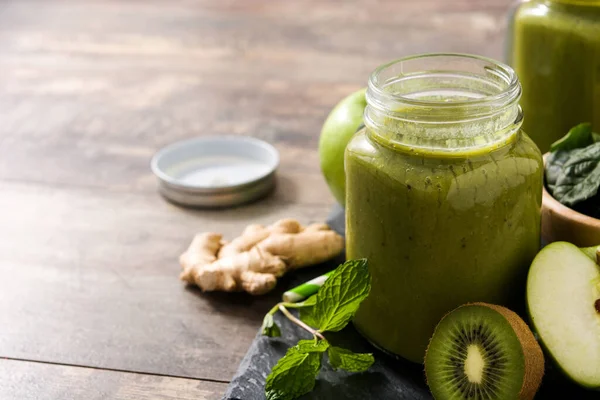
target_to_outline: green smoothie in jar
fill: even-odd
[[[364,129],[358,132],[347,147],[345,158],[346,178],[346,230],[348,259],[367,258],[372,278],[372,291],[362,304],[354,320],[356,328],[377,347],[415,362],[422,362],[427,344],[436,325],[445,313],[464,303],[478,301],[512,306],[523,301],[526,273],[540,245],[540,219],[542,180],[542,159],[539,149],[520,128],[522,117],[518,104],[521,88],[511,67],[483,58],[464,55],[424,55],[399,60],[378,68],[369,79]]]
[[[600,132],[600,0],[533,0],[520,3],[513,14],[511,28],[509,29],[508,54],[509,61],[516,71],[522,84],[523,94],[521,101],[525,116],[523,128],[538,145],[543,152],[548,151],[552,143],[566,134],[571,127],[583,122],[592,123],[594,129]]]

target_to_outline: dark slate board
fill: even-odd
[[[340,333],[327,333],[327,338],[335,345],[351,349],[358,352],[374,352],[376,362],[366,373],[352,374],[339,371],[333,371],[325,359],[314,390],[300,399],[352,399],[361,400],[374,398],[382,400],[428,400],[433,399],[425,383],[423,366],[389,356],[375,349],[357,333],[353,326],[349,326]],[[264,389],[265,380],[271,369],[284,354],[288,348],[296,344],[299,339],[309,339],[310,335],[278,313],[274,318],[282,328],[282,336],[278,338],[267,338],[258,333],[241,363],[224,396],[224,400],[265,400]],[[600,400],[600,392],[586,391],[568,382],[550,365],[547,369],[543,385],[535,399],[557,399]],[[300,271],[285,281],[288,287],[293,287],[336,267],[343,261],[342,257],[318,267]],[[343,211],[338,205],[332,212],[328,220],[329,225],[340,234],[344,234],[344,218]]]

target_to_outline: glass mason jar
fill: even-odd
[[[521,103],[525,115],[524,129],[544,152],[548,151],[551,144],[566,134],[571,127],[583,122],[591,123],[596,131],[600,131],[600,0],[533,0],[525,2],[521,1],[513,11],[508,31],[507,56],[509,62],[517,72],[523,88]]]
[[[521,129],[522,114],[518,104],[521,88],[515,73],[510,67],[482,57],[447,54],[434,54],[409,57],[381,66],[371,74],[366,95],[365,127],[353,137],[345,152],[347,254],[350,259],[367,258],[372,276],[372,291],[357,312],[354,322],[358,330],[376,346],[415,362],[422,362],[427,344],[436,325],[445,313],[464,303],[478,301],[509,305],[523,302],[526,272],[540,245],[540,222],[543,166],[539,149]]]

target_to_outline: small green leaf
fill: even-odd
[[[586,147],[595,142],[592,130],[592,125],[589,123],[582,123],[570,129],[568,133],[562,138],[552,144],[550,149],[551,153],[560,150],[569,150]]]
[[[311,340],[300,340],[296,346],[298,349],[298,351],[302,353],[319,352],[324,353],[329,347],[329,343],[325,340],[318,340],[317,342],[313,339]]]
[[[552,196],[555,188],[556,182],[561,174],[565,163],[569,160],[569,151],[558,151],[553,153],[550,153],[546,161],[546,170],[545,174],[546,180],[546,186]]]
[[[266,314],[263,320],[263,323],[261,328],[262,334],[271,337],[277,337],[281,336],[281,332],[279,327],[274,321],[273,315],[269,313],[270,314]]]
[[[355,353],[347,349],[331,346],[328,350],[329,361],[331,366],[336,370],[341,369],[351,372],[363,372],[370,368],[374,362],[374,356],[370,353]]]
[[[318,327],[318,321],[314,317],[314,306],[316,302],[317,295],[315,294],[303,302],[303,305],[307,305],[307,307],[304,307],[299,310],[299,316],[301,320],[310,326],[314,328]]]
[[[569,156],[566,162],[562,166],[562,170],[555,182],[553,193],[553,197],[561,203],[569,207],[573,206],[597,195],[600,187],[600,141],[582,149],[576,149],[569,151]]]
[[[368,296],[371,286],[371,278],[369,273],[366,259],[347,261],[336,269],[333,273],[325,282],[316,295],[315,303],[314,307],[308,308],[304,315],[304,320],[312,322],[321,332],[328,331],[338,331],[344,328],[352,318],[356,312],[360,304]]]
[[[327,349],[329,343],[322,341],[316,343],[312,340],[302,340],[295,346],[289,349],[284,357],[282,357],[274,367],[266,380],[265,393],[267,400],[291,400],[296,398],[311,391],[314,387],[317,376],[321,366],[322,353]]]
[[[316,294],[311,296],[301,303],[305,306],[312,306],[316,304]]]

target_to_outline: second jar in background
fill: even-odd
[[[520,3],[512,14],[508,34],[508,56],[509,62],[517,72],[523,88],[521,103],[525,116],[523,127],[544,153],[548,151],[552,143],[566,134],[570,128],[580,123],[589,122],[596,131],[600,131],[600,0],[533,0]]]

